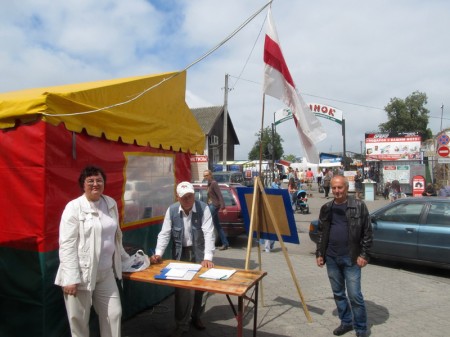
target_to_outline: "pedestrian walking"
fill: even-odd
[[[207,191],[208,201],[208,205],[210,209],[214,226],[218,234],[221,241],[221,245],[219,250],[227,250],[229,247],[229,243],[226,235],[220,223],[219,216],[219,210],[222,210],[223,214],[227,215],[227,211],[225,207],[225,203],[219,186],[217,182],[213,178],[212,171],[208,170],[205,170],[203,176],[207,182],[208,186]]]

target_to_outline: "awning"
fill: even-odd
[[[87,134],[96,137],[105,136],[107,140],[116,141],[121,140],[125,143],[131,144],[135,142],[139,145],[193,153],[203,153],[204,141],[204,134],[190,110],[185,101],[185,94],[186,72],[170,73],[58,86],[54,87],[31,89],[0,94],[0,129],[6,129],[33,122],[41,119],[45,122],[55,125],[63,123],[68,130],[79,133],[86,129]],[[103,108],[111,107],[94,113],[76,114]],[[160,83],[161,84],[144,93],[148,89]]]

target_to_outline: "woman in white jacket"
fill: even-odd
[[[123,250],[122,241],[122,233],[120,229],[117,204],[113,199],[103,194],[106,181],[106,176],[102,169],[94,166],[88,166],[82,170],[79,179],[79,185],[85,194],[67,204],[61,218],[59,241],[59,253],[60,263],[56,278],[55,283],[62,287],[72,336],[83,337],[89,336],[89,323],[90,311],[92,304],[99,317],[100,333],[102,337],[120,337],[122,308],[116,278],[122,279],[122,263],[131,257]]]

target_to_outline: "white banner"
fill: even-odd
[[[339,124],[342,124],[343,116],[343,112],[340,110],[333,107],[317,103],[307,103],[310,109],[315,115],[316,117],[320,117],[328,119],[333,121]],[[288,108],[282,108],[284,109],[277,110],[274,117],[275,125],[277,125],[287,120],[292,119],[292,111]]]
[[[343,116],[343,112],[340,110],[330,106],[325,105],[318,103],[309,103],[310,110],[318,117],[320,117],[328,119],[338,123],[338,124],[342,124]]]
[[[280,109],[275,112],[274,121],[275,121],[275,125],[277,125],[285,121],[293,118],[292,111],[288,108],[282,108],[284,109]]]

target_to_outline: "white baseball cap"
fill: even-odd
[[[192,184],[186,181],[179,183],[176,190],[178,196],[181,197],[188,193],[195,193],[194,188]]]

